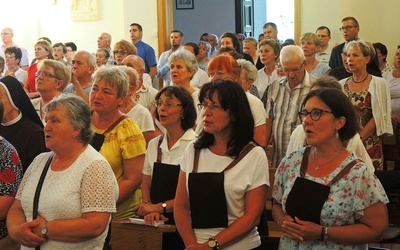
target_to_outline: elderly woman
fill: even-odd
[[[32,103],[36,110],[38,115],[44,123],[44,113],[42,109],[46,104],[50,102],[53,98],[59,96],[65,88],[70,82],[71,78],[71,72],[69,68],[62,62],[53,60],[45,59],[41,64],[39,69],[36,73],[36,90],[39,92],[40,96],[39,98],[32,99]]]
[[[198,67],[205,71],[207,71],[207,68],[209,60],[210,60],[211,46],[208,42],[204,41],[200,41],[198,44],[199,49],[199,53],[197,56]]]
[[[264,39],[259,44],[259,54],[260,60],[264,67],[258,71],[257,79],[255,81],[253,85],[257,88],[257,95],[263,102],[266,106],[267,90],[268,86],[275,80],[277,80],[279,77],[277,70],[276,64],[280,54],[280,44],[274,39]]]
[[[141,192],[139,188],[141,184],[141,171],[143,166],[146,143],[144,138],[136,122],[131,119],[123,115],[119,108],[127,97],[129,86],[129,80],[125,72],[120,68],[116,66],[100,67],[93,76],[93,86],[89,96],[90,102],[90,106],[93,112],[92,117],[92,126],[102,140],[95,145],[98,150],[109,162],[116,178],[117,178],[119,190],[119,196],[117,202],[117,212],[113,214],[113,218],[118,219],[127,219],[136,215],[134,214],[133,207],[141,202]]]
[[[344,93],[348,96],[360,117],[360,123],[362,128],[360,136],[376,169],[382,169],[383,165],[382,134],[393,134],[393,130],[391,122],[391,114],[390,93],[386,81],[382,78],[370,75],[367,71],[367,65],[375,56],[375,51],[372,45],[362,40],[348,42],[344,50],[347,54],[348,68],[353,73],[352,77],[343,79],[339,82],[342,84]]]
[[[20,184],[23,174],[21,163],[19,159],[18,154],[14,146],[5,139],[0,135],[0,177],[1,175],[0,182],[0,249],[15,250],[20,249],[20,245],[13,241],[8,234],[6,223],[6,217],[9,210],[14,200],[14,198]],[[3,103],[0,98],[0,120],[2,119],[4,110]]]
[[[183,155],[174,206],[174,215],[177,228],[184,242],[187,249],[247,249],[253,249],[259,247],[261,243],[256,227],[265,208],[266,196],[269,183],[267,158],[263,149],[252,143],[254,122],[246,95],[238,83],[227,80],[208,83],[201,88],[199,97],[201,110],[204,121],[204,129],[197,140],[190,143],[187,147]]]
[[[356,133],[353,137],[348,140],[343,140],[343,146],[347,148],[349,151],[353,151],[358,157],[364,161],[368,167],[368,169],[373,173],[375,169],[369,156],[362,142],[358,133]],[[307,145],[306,137],[306,133],[303,129],[303,125],[299,124],[296,128],[291,134],[289,143],[287,149],[286,155],[290,154],[294,150],[299,149]],[[318,78],[311,86],[311,90],[316,90],[322,88],[332,88],[342,90],[340,83],[333,77],[327,76],[323,76]]]
[[[8,214],[7,223],[10,235],[24,247],[20,249],[27,249],[40,246],[44,249],[102,249],[108,229],[111,213],[116,211],[116,201],[118,194],[118,188],[116,180],[106,159],[93,148],[89,144],[93,134],[91,127],[90,110],[86,103],[79,97],[72,95],[62,95],[52,101],[44,107],[46,124],[45,128],[46,138],[46,145],[53,152],[40,154],[32,163],[26,172],[17,193],[16,198]],[[38,188],[40,192],[35,192]]]
[[[39,93],[36,90],[36,73],[38,69],[38,65],[42,60],[47,59],[47,58],[52,59],[52,51],[51,44],[45,40],[43,40],[39,39],[36,43],[34,47],[35,51],[35,60],[29,67],[27,71],[28,72],[28,76],[27,81],[24,85],[24,88],[30,98],[35,98],[39,97]]]
[[[175,194],[179,172],[179,164],[186,146],[197,136],[192,128],[194,126],[196,118],[196,109],[192,97],[184,88],[175,86],[169,86],[164,88],[157,94],[155,103],[156,109],[155,114],[157,119],[166,130],[166,133],[150,141],[146,154],[145,162],[142,173],[143,173],[142,187],[143,197],[143,203],[136,207],[137,213],[142,216],[145,216],[145,220],[150,223],[163,219],[169,224],[174,224],[173,215]],[[163,249],[184,249],[182,241],[177,233],[164,235],[163,244]]]
[[[194,96],[193,93],[198,89],[190,85],[190,81],[198,69],[197,61],[194,55],[190,52],[186,50],[178,50],[170,55],[168,59],[170,70],[171,80],[174,85],[179,86],[184,88],[191,94],[195,101],[195,103],[198,103],[197,92]]]
[[[110,54],[108,50],[103,48],[98,48],[95,55],[96,59],[96,64],[97,68],[101,66],[106,65],[108,60],[109,60],[110,56]]]
[[[131,118],[136,122],[140,129],[146,141],[147,146],[148,142],[156,136],[155,129],[152,116],[149,110],[134,101],[133,96],[136,92],[140,89],[141,85],[139,85],[139,76],[137,72],[134,68],[126,66],[120,66],[124,71],[127,75],[129,79],[129,87],[127,96],[124,100],[123,104],[119,108],[125,115]]]
[[[3,102],[4,106],[4,115],[1,121],[0,130],[0,134],[10,142],[16,148],[22,163],[23,170],[25,171],[37,155],[48,150],[45,145],[45,141],[43,129],[43,124],[36,112],[30,100],[26,94],[18,80],[13,77],[8,76],[0,79],[0,98]]]
[[[131,55],[137,55],[137,48],[132,43],[122,39],[118,42],[114,44],[113,51],[114,58],[117,64],[118,65],[122,65],[122,61],[126,56]]]
[[[367,249],[367,242],[375,242],[381,239],[387,227],[388,218],[385,204],[388,200],[381,184],[364,162],[360,161],[356,155],[343,147],[343,141],[352,138],[357,132],[360,126],[351,103],[341,90],[325,88],[310,92],[303,101],[299,115],[306,133],[307,142],[310,146],[294,151],[284,158],[276,171],[273,192],[274,204],[272,210],[273,218],[283,233],[280,242],[280,249]]]

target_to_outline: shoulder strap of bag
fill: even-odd
[[[300,175],[303,179],[304,178],[307,170],[308,161],[308,157],[311,150],[311,147],[309,146],[307,146],[304,151],[300,170]]]
[[[164,134],[162,134],[159,139],[158,143],[157,158],[157,162],[160,163],[161,163],[162,154],[162,150],[161,150],[160,146],[163,141],[164,137]]]
[[[251,142],[245,146],[240,153],[237,158],[234,159],[222,172],[229,169],[233,167],[249,153],[256,145],[252,142]],[[199,149],[195,149],[194,162],[194,166],[192,172],[193,173],[197,173],[198,168],[198,164],[200,151]]]
[[[104,133],[104,135],[109,132],[123,120],[129,117],[126,117],[128,116],[122,115],[121,117],[114,122],[111,126],[106,129],[106,131],[104,131],[103,135]]]
[[[362,161],[358,159],[354,159],[356,160],[351,161],[346,167],[341,170],[338,175],[334,177],[328,185],[329,186],[333,185],[332,184],[340,179],[349,172],[352,167],[359,162],[363,162]]]
[[[33,220],[37,218],[38,209],[38,205],[40,193],[43,185],[44,179],[48,171],[49,167],[54,155],[52,152],[46,163],[39,180],[38,183],[35,193],[34,199],[33,210]]]

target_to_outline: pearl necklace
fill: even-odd
[[[343,147],[341,147],[341,148],[335,156],[325,163],[320,165],[318,163],[316,159],[316,150],[314,147],[313,156],[314,160],[317,165],[318,166],[314,169],[318,170],[323,166],[328,164],[334,160],[341,152],[343,149]]]

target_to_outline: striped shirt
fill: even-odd
[[[271,159],[273,167],[277,167],[282,159],[286,154],[287,147],[290,139],[290,136],[292,132],[300,122],[298,115],[300,107],[305,97],[310,90],[312,82],[315,80],[315,77],[306,72],[302,82],[292,90],[290,88],[286,77],[281,78],[272,82],[268,91],[266,111],[267,113],[267,119],[272,119],[273,121],[272,125],[273,147]]]

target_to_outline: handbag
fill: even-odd
[[[124,119],[128,118],[127,116],[123,115],[118,119],[109,127],[108,127],[106,131],[105,131],[101,134],[96,132],[93,137],[91,143],[90,141],[90,145],[98,151],[100,151],[100,150],[105,139],[105,134],[109,132]]]

